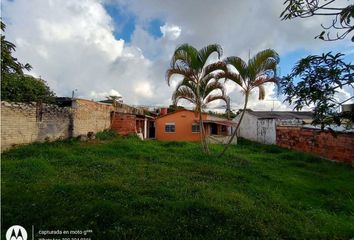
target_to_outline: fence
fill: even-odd
[[[114,107],[110,104],[100,103],[82,99],[76,99],[71,102],[71,107],[59,107],[55,105],[32,103],[12,103],[1,101],[1,151],[5,150],[15,145],[36,142],[50,141],[83,135],[87,135],[90,132],[97,132],[111,128],[111,113],[115,111],[127,113],[139,113],[143,110],[136,109],[124,104],[119,104]]]
[[[338,132],[322,131],[315,129],[297,127],[281,126],[276,127],[276,139],[277,145],[291,149],[317,154],[323,157],[334,160],[349,163],[354,165],[354,132],[348,132],[346,133],[342,132]]]

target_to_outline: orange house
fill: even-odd
[[[156,139],[166,141],[200,141],[199,117],[200,116],[193,111],[183,109],[167,114],[157,117],[155,122],[156,126]],[[207,136],[221,136],[226,137],[230,135],[231,131],[231,127],[234,123],[221,118],[215,117],[203,112],[202,117],[205,131]]]

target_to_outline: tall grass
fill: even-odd
[[[23,146],[2,154],[2,239],[8,227],[17,223],[30,230],[32,225],[37,229],[93,229],[91,239],[290,239],[349,239],[354,236],[354,173],[352,167],[323,160],[314,156],[286,150],[275,146],[268,146],[246,141],[242,141],[222,158],[216,157],[222,146],[211,145],[212,154],[208,157],[202,153],[198,144],[182,142],[141,141],[136,138],[121,138],[105,133],[94,141],[82,142],[74,140]]]

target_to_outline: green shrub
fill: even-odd
[[[130,133],[124,137],[127,139],[138,140],[140,141],[141,140],[136,133]]]
[[[104,130],[100,132],[96,133],[96,138],[99,140],[108,140],[116,138],[118,135],[116,134],[118,133],[113,130],[110,129]]]

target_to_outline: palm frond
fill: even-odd
[[[173,75],[180,75],[189,78],[193,75],[193,73],[192,69],[186,68],[181,68],[177,66],[178,67],[168,69],[166,72],[166,76],[165,77],[169,87],[170,85],[170,80]]]
[[[210,82],[213,79],[217,80],[215,81],[220,80],[215,78],[219,75],[217,74],[221,74],[221,72],[219,73],[210,73],[207,75],[203,77],[202,77],[200,81],[202,85],[206,86],[206,84]]]
[[[227,96],[218,94],[213,94],[215,95],[210,95],[205,99],[204,104],[204,105],[208,105],[207,104],[216,100],[222,100],[226,102],[227,102]]]
[[[227,58],[223,61],[227,64],[229,64],[236,68],[236,69],[244,80],[245,79],[248,77],[248,68],[247,63],[240,58],[238,57],[232,56]]]
[[[219,62],[212,63],[206,66],[205,67],[203,71],[202,77],[203,77],[211,73],[219,70],[221,71],[225,71],[225,72],[227,71],[227,67],[225,63],[226,62],[221,61],[217,61]]]
[[[179,88],[185,87],[189,88],[195,95],[197,91],[197,86],[195,82],[194,81],[190,79],[185,77],[183,80],[178,83],[175,89],[176,90],[181,89]]]
[[[211,83],[207,84],[203,92],[203,96],[204,98],[211,94],[213,91],[220,90],[222,95],[225,95],[225,89],[223,84],[217,81],[213,81],[215,82],[209,82]]]
[[[259,67],[258,65],[256,72],[258,76],[261,75],[276,76],[277,74],[277,68],[278,62],[273,58],[268,58],[267,60],[263,62]]]
[[[188,68],[191,67],[192,63],[192,59],[188,52],[184,51],[180,50],[182,51],[176,51],[172,57],[170,65],[171,68],[175,68],[176,66],[180,66],[184,68]]]
[[[275,50],[271,49],[266,49],[264,50],[259,52],[253,57],[249,60],[248,65],[260,65],[265,61],[270,58],[271,58],[275,59],[278,64],[280,60],[278,53]]]
[[[198,50],[192,46],[188,44],[182,44],[176,48],[172,58],[171,61],[171,66],[175,66],[177,61],[184,61],[184,63],[188,63],[188,65],[190,68],[197,69],[201,68],[200,63],[198,56]]]
[[[223,53],[223,51],[222,47],[218,44],[211,44],[205,47],[204,47],[198,51],[198,58],[200,62],[202,67],[204,66],[211,54],[215,52],[216,53],[218,54],[218,58],[219,60]]]
[[[239,74],[232,72],[222,72],[215,74],[215,80],[225,79],[225,81],[230,80],[234,82],[240,86],[242,88],[246,87],[245,86],[245,82],[240,74]]]
[[[175,91],[174,92],[172,96],[173,105],[174,104],[178,105],[177,104],[179,100],[184,99],[190,102],[195,104],[196,102],[196,97],[192,90],[189,88],[185,86],[181,86],[180,88]]]
[[[257,53],[255,56],[248,61],[248,66],[249,78],[254,80],[255,78],[256,80],[257,75],[269,69],[275,71],[275,68],[277,64],[278,64],[280,59],[278,54],[277,53],[277,52],[272,49],[267,49]]]
[[[257,87],[266,83],[273,83],[278,84],[279,80],[279,79],[274,77],[270,78],[266,76],[261,76],[263,77],[259,77],[253,82],[253,86],[256,87]]]

